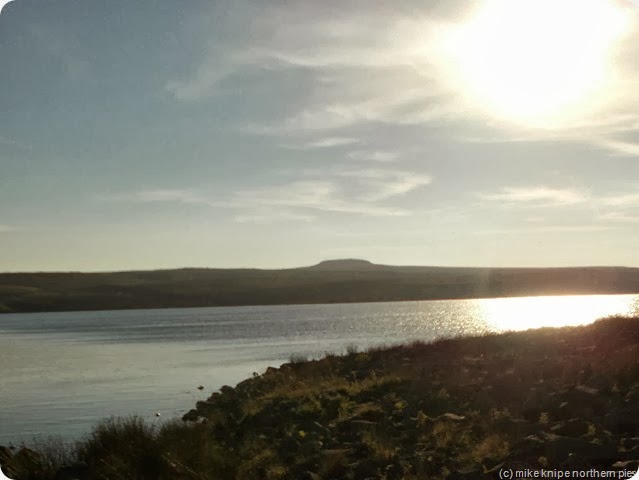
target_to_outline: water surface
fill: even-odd
[[[341,353],[349,344],[360,347],[483,333],[490,331],[518,330],[543,326],[579,325],[612,314],[639,314],[639,296],[628,295],[533,297],[494,299],[317,305],[261,306],[56,313],[0,314],[0,367],[2,371],[0,394],[0,444],[14,443],[48,435],[60,435],[67,439],[77,438],[88,431],[101,417],[138,414],[155,422],[157,411],[163,419],[180,415],[224,384],[234,384],[268,366],[277,366],[293,357],[318,357],[328,352]]]

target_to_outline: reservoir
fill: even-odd
[[[234,385],[245,378],[293,359],[317,358],[327,353],[343,353],[348,348],[363,348],[422,340],[544,327],[581,325],[609,315],[639,315],[639,295],[587,295],[374,303],[193,308],[186,309],[136,310],[10,314],[0,315],[0,444],[8,445],[56,435],[70,441],[88,433],[97,421],[105,417],[137,414],[152,422],[180,416],[225,384]]]

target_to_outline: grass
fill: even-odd
[[[52,480],[61,467],[74,465],[90,479],[205,479],[236,480],[310,478],[314,480],[374,478],[385,479],[450,479],[469,474],[482,475],[503,464],[556,467],[570,460],[595,468],[611,468],[616,461],[633,460],[639,450],[639,406],[639,318],[614,317],[596,322],[590,326],[498,334],[373,349],[361,353],[351,348],[344,356],[328,355],[320,360],[294,361],[239,383],[235,388],[225,387],[188,414],[193,421],[174,421],[152,427],[137,417],[104,420],[83,440],[72,446],[50,443],[0,451],[0,459],[9,476],[18,480]]]

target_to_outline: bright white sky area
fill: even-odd
[[[0,271],[111,270],[183,267],[239,267],[280,268],[309,265],[325,259],[356,257],[384,264],[462,266],[544,266],[611,265],[639,266],[639,6],[627,0],[327,1],[167,1],[17,0],[5,5],[0,21]]]

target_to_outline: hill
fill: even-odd
[[[274,270],[246,269],[209,269],[191,268],[168,270],[88,273],[70,272],[44,273],[0,273],[0,312],[59,311],[254,305],[361,302],[474,298],[531,295],[639,293],[639,269],[618,267],[524,268],[461,268],[377,265],[363,260],[350,259],[325,261],[310,267]]]

